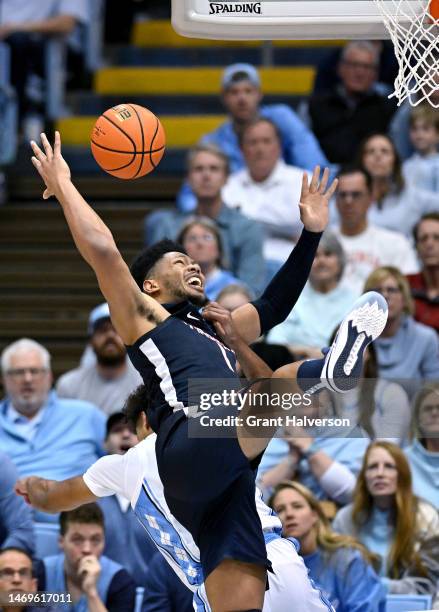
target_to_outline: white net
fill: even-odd
[[[385,25],[389,33],[395,48],[395,54],[399,64],[399,72],[394,84],[395,92],[391,95],[396,97],[399,105],[407,99],[413,107],[427,100],[434,108],[439,108],[439,0],[375,0],[381,11]]]

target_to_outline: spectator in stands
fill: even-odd
[[[183,583],[178,577],[161,553],[157,551],[154,555],[151,561],[146,579],[144,583],[144,595],[141,608],[141,612],[193,612],[193,594]]]
[[[439,333],[439,212],[424,214],[414,228],[414,237],[418,255],[422,265],[421,273],[409,275],[408,278],[415,303],[415,319],[420,322],[433,328]]]
[[[388,265],[394,265],[406,274],[415,273],[419,268],[415,253],[407,238],[403,234],[376,225],[367,218],[372,202],[372,181],[369,173],[358,166],[347,166],[338,173],[339,184],[336,196],[336,201],[339,217],[339,224],[333,228],[343,247],[347,261],[342,282],[343,286],[348,287],[353,291],[356,297],[362,293],[363,285],[370,273],[378,267]]]
[[[402,383],[410,394],[414,382],[422,380],[439,379],[439,339],[434,330],[413,319],[414,306],[408,282],[398,269],[391,266],[377,268],[368,278],[365,284],[365,291],[375,290],[384,296],[388,304],[388,319],[382,335],[375,341],[379,368],[379,376],[388,379],[400,379]]]
[[[198,263],[205,278],[205,294],[209,300],[215,300],[220,291],[229,285],[239,283],[239,280],[231,272],[224,268],[223,254],[223,250],[220,232],[216,223],[207,217],[195,217],[183,226],[177,238],[177,242],[183,246],[188,256]]]
[[[325,154],[331,163],[344,164],[352,160],[362,140],[371,133],[386,130],[396,107],[395,103],[390,101],[376,90],[379,60],[378,49],[372,43],[365,41],[352,41],[343,48],[338,69],[341,81],[334,89],[311,96],[306,109],[310,126],[317,138]]]
[[[31,114],[41,112],[29,98],[26,89],[29,77],[33,73],[43,74],[44,70],[43,52],[45,43],[50,37],[72,35],[77,26],[88,22],[89,12],[87,0],[39,0],[35,2],[17,2],[17,0],[2,0],[1,11],[0,40],[4,40],[10,48],[11,56],[11,81],[17,93],[19,104],[20,118],[25,119],[30,119]],[[36,134],[27,132],[26,137],[38,138],[43,127],[41,119],[40,130]]]
[[[14,465],[7,455],[0,451],[0,463],[1,467],[0,478],[0,548],[6,548],[11,547],[25,550],[28,554],[33,554],[35,546],[35,542],[34,529],[31,510],[14,492],[14,486],[18,478],[18,474]]]
[[[285,321],[270,332],[267,338],[269,342],[287,345],[297,358],[321,358],[321,348],[328,346],[330,335],[332,331],[342,320],[355,298],[353,292],[347,287],[341,287],[340,282],[345,264],[345,255],[342,247],[336,236],[330,232],[325,232],[320,242],[310,273],[309,280],[293,310]]]
[[[330,500],[341,505],[350,502],[357,475],[360,468],[363,455],[369,443],[369,439],[361,437],[362,433],[357,429],[354,422],[353,427],[332,429],[328,427],[290,427],[281,432],[282,438],[276,437],[271,440],[263,456],[258,472],[258,483],[266,498],[271,492],[283,479],[296,479],[308,487],[319,500]],[[314,399],[310,407],[302,409],[309,419],[333,418],[340,416],[334,412],[335,407],[333,401],[326,392],[320,392]]]
[[[244,286],[240,284],[231,284],[219,293],[216,300],[219,304],[231,312],[237,308],[249,302],[253,299],[251,292]]]
[[[336,532],[356,537],[371,552],[381,557],[381,576],[390,593],[435,593],[436,587],[427,577],[428,568],[422,566],[418,553],[422,541],[439,535],[439,516],[437,510],[427,502],[413,495],[410,468],[402,449],[388,441],[376,441],[371,443],[366,452],[353,497],[353,503],[341,509],[334,520],[333,527]]]
[[[0,552],[0,590],[2,606],[1,608],[2,612],[35,612],[39,611],[54,612],[55,608],[49,604],[44,607],[20,605],[19,601],[15,600],[9,606],[7,605],[8,597],[16,595],[21,596],[25,593],[36,593],[37,589],[37,581],[34,576],[32,559],[28,552],[20,548],[10,547],[5,547]]]
[[[336,411],[339,415],[349,418],[351,423],[357,424],[363,434],[371,440],[379,438],[389,440],[399,445],[406,444],[410,437],[411,417],[411,409],[409,399],[405,390],[396,383],[379,377],[375,343],[371,343],[367,349],[363,363],[363,369],[360,381],[357,387],[346,393],[334,395],[333,400],[337,406]],[[331,344],[335,336],[335,332],[328,343]]]
[[[284,537],[296,538],[300,544],[300,553],[309,571],[309,576],[323,591],[324,596],[328,598],[338,612],[385,612],[385,591],[372,566],[375,557],[368,552],[364,546],[351,536],[336,534],[332,530],[319,502],[312,494],[310,490],[297,482],[285,481],[276,487],[269,503],[278,515],[282,523]]]
[[[386,134],[374,134],[367,138],[360,147],[358,157],[359,164],[368,171],[372,178],[372,197],[373,203],[369,211],[368,217],[370,222],[388,229],[401,232],[410,236],[414,226],[422,215],[428,212],[437,211],[438,205],[438,196],[430,191],[424,190],[404,182],[401,170],[401,162],[392,140]]]
[[[230,160],[231,171],[235,172],[245,167],[245,161],[239,145],[240,136],[244,128],[258,117],[263,117],[271,120],[277,127],[280,132],[283,158],[286,163],[300,168],[304,168],[312,172],[315,165],[325,166],[329,164],[315,136],[289,106],[283,104],[269,105],[261,105],[263,94],[261,88],[260,76],[255,67],[249,64],[239,63],[228,66],[225,70],[222,77],[222,100],[230,119],[221,125],[214,131],[204,136],[201,142],[214,144],[220,148]],[[195,200],[189,189],[184,188],[179,195],[179,207],[186,212],[195,209]]]
[[[439,509],[439,383],[435,382],[424,386],[415,398],[413,416],[413,442],[406,452],[412,472],[414,493],[424,498]]]
[[[224,205],[221,190],[226,182],[229,172],[228,159],[220,149],[212,144],[202,144],[191,150],[188,156],[188,180],[197,198],[196,215],[207,216],[216,222],[220,231],[225,257],[229,263],[232,273],[256,293],[263,289],[264,282],[264,263],[262,254],[263,234],[261,224],[247,218],[238,211]],[[146,244],[150,245],[164,238],[175,239],[182,226],[188,219],[189,214],[178,212],[158,211],[148,215],[145,222]]]
[[[410,116],[409,127],[410,140],[415,151],[403,164],[402,168],[404,177],[408,182],[420,188],[439,193],[439,153],[438,149],[439,139],[439,109],[434,108],[426,102],[412,109]]]
[[[127,397],[141,382],[141,378],[137,371],[133,368],[127,356],[125,347],[122,340],[115,330],[111,320],[108,304],[104,303],[93,309],[89,316],[88,331],[91,346],[96,358],[96,362],[90,365],[77,368],[66,373],[59,378],[56,387],[59,397],[76,399],[90,402],[97,406],[107,415],[121,410]]]
[[[399,156],[404,160],[414,153],[414,149],[409,136],[410,132],[409,128],[410,118],[413,108],[413,103],[416,105],[426,93],[431,101],[431,102],[437,105],[439,104],[439,87],[434,87],[434,82],[439,85],[439,72],[434,75],[430,73],[421,88],[419,92],[413,93],[410,100],[408,99],[399,107],[392,120],[389,132],[398,152]],[[425,73],[421,65],[418,69],[418,75],[422,78]],[[438,108],[434,108],[437,114],[439,112]]]
[[[149,571],[150,561],[156,550],[155,546],[146,534],[144,529],[137,519],[130,506],[129,500],[115,493],[115,495],[100,498],[97,502],[104,514],[105,530],[105,543],[104,554],[111,559],[124,567],[134,579],[138,586],[143,586]],[[105,446],[108,454],[124,454],[138,442],[136,435],[129,429],[124,412],[113,413],[108,419]]]
[[[74,510],[60,513],[60,546],[63,552],[43,559],[44,568],[39,579],[39,589],[43,591],[68,593],[72,596],[73,611],[78,612],[83,610],[117,612],[134,610],[136,587],[132,578],[122,566],[102,554],[105,544],[104,519],[102,512],[97,504],[89,503]]]
[[[105,433],[105,417],[99,409],[88,403],[75,400],[60,399],[55,392],[51,391],[52,377],[49,352],[42,345],[30,339],[21,339],[6,347],[1,355],[1,370],[7,397],[0,403],[0,446],[13,460],[21,477],[32,474],[53,479],[65,479],[83,472],[102,455],[102,445]],[[48,515],[42,514],[39,520],[47,520]]]
[[[287,165],[282,159],[281,136],[278,127],[269,119],[261,117],[245,126],[240,136],[240,143],[246,166],[230,176],[222,192],[224,201],[227,205],[240,210],[243,214],[260,222],[264,225],[266,237],[264,243],[264,259],[269,262],[274,273],[288,257],[303,228],[300,218],[299,205],[301,193],[303,170],[294,166]]]

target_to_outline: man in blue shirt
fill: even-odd
[[[228,158],[215,144],[201,144],[190,151],[188,158],[188,179],[196,199],[195,214],[212,219],[217,225],[221,236],[224,259],[227,266],[235,276],[253,290],[258,295],[264,287],[265,279],[265,264],[263,258],[263,228],[257,221],[247,218],[237,209],[228,208],[223,202],[221,191],[227,180],[229,172]],[[189,217],[189,213],[159,210],[148,215],[145,221],[145,236],[147,245],[151,245],[165,238],[175,239]]]
[[[261,105],[263,96],[259,73],[253,65],[243,63],[229,65],[225,70],[222,79],[222,101],[229,115],[229,119],[212,132],[205,135],[202,139],[202,143],[212,143],[218,146],[229,158],[231,172],[235,172],[245,167],[245,161],[240,146],[240,137],[245,127],[259,117],[267,118],[275,124],[280,134],[283,160],[288,164],[312,171],[315,165],[327,166],[328,162],[315,136],[290,107],[284,104],[266,105]],[[184,184],[178,198],[178,205],[180,209],[187,212],[194,210],[196,204],[194,196],[188,184]]]
[[[18,478],[18,474],[14,465],[7,455],[0,451],[0,463],[1,467],[0,478],[0,548],[6,548],[11,547],[23,549],[30,554],[33,554],[35,545],[34,529],[33,524],[31,510],[26,504],[15,495],[14,490],[14,485]]]
[[[133,579],[121,565],[102,555],[105,544],[104,519],[102,512],[95,502],[70,511],[60,513],[60,546],[63,552],[43,559],[43,575],[39,577],[39,587],[41,591],[68,593],[70,597],[70,603],[58,604],[57,609],[76,612],[100,612],[105,609],[110,612],[132,611],[134,607],[136,588]]]
[[[57,479],[67,478],[81,473],[103,454],[102,446],[105,433],[105,416],[93,405],[85,402],[68,399],[61,399],[51,390],[52,378],[49,353],[43,346],[30,339],[22,339],[6,347],[1,356],[1,368],[7,397],[0,403],[0,446],[14,462],[21,477],[35,473],[44,476]],[[37,520],[48,520],[44,514]]]

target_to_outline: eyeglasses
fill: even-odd
[[[365,192],[361,191],[338,191],[337,196],[338,200],[344,200],[348,199],[357,200],[365,196]]]
[[[48,372],[48,368],[17,368],[13,369],[7,370],[5,374],[10,377],[18,379],[24,377],[28,373],[35,378],[43,376],[44,374]]]
[[[21,568],[17,570],[16,570],[12,568],[5,568],[0,570],[0,578],[5,578],[12,579],[16,574],[20,575],[18,576],[23,579],[32,577],[32,570],[28,568]]]
[[[374,291],[383,295],[387,294],[388,295],[396,295],[400,293],[401,293],[401,289],[398,287],[378,287],[371,290]]]
[[[358,62],[346,60],[343,60],[343,64],[349,68],[356,69],[360,69],[368,71],[375,71],[376,69],[376,65],[374,64],[369,64],[362,62]]]

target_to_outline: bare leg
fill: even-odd
[[[237,426],[237,436],[242,451],[246,457],[250,460],[254,459],[263,452],[279,427],[274,421],[272,426],[265,425],[257,426],[248,426],[248,422],[249,417],[261,418],[270,418],[275,421],[277,416],[281,418],[286,414],[278,405],[272,406],[270,402],[271,393],[281,394],[283,393],[303,395],[303,392],[297,382],[297,372],[303,361],[298,361],[281,367],[274,372],[270,380],[255,384],[252,388],[253,398],[255,393],[264,395],[269,399],[262,404],[247,401],[240,412],[240,416],[242,420],[242,425]]]
[[[206,593],[213,612],[237,612],[251,609],[262,610],[266,585],[266,571],[264,567],[258,565],[227,559],[222,562],[208,577],[205,582]]]

